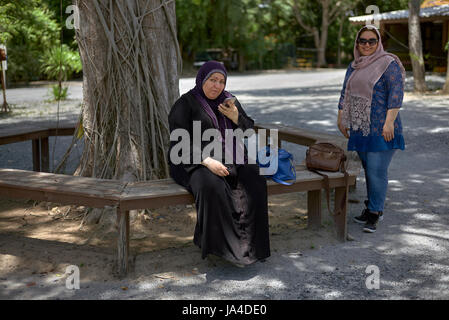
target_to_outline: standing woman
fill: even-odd
[[[173,179],[192,193],[196,202],[197,216],[193,242],[201,249],[203,260],[209,253],[221,257],[239,266],[251,264],[270,256],[268,221],[267,190],[265,177],[260,175],[257,164],[248,164],[246,156],[243,161],[236,161],[236,153],[234,148],[231,164],[225,163],[225,152],[219,160],[217,156],[204,158],[202,152],[209,142],[196,142],[194,138],[194,126],[201,123],[201,138],[206,130],[213,129],[224,141],[218,145],[225,151],[225,129],[240,129],[244,131],[254,127],[254,121],[248,117],[237,100],[224,104],[225,99],[233,96],[224,90],[227,82],[227,73],[225,67],[219,62],[209,61],[199,69],[196,79],[196,86],[177,100],[173,106],[169,115],[169,124],[171,133],[177,129],[182,129],[189,134],[190,146],[189,157],[183,157],[183,161],[176,165],[170,157],[170,174]],[[172,140],[169,155],[178,142]],[[194,163],[194,157],[201,158],[201,163]]]
[[[388,183],[388,168],[396,149],[404,150],[405,146],[399,112],[402,105],[404,91],[405,73],[404,67],[398,57],[385,51],[382,44],[380,32],[373,26],[365,26],[357,34],[354,49],[354,60],[350,65],[347,70],[339,103],[338,122],[338,128],[345,137],[349,138],[348,145],[348,150],[357,151],[360,158],[365,172],[367,192],[366,208],[360,216],[354,218],[355,222],[364,224],[364,232],[375,232],[377,223],[382,218]]]

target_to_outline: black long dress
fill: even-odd
[[[214,254],[232,262],[247,265],[270,256],[266,178],[260,175],[258,165],[252,164],[233,165],[230,176],[221,177],[214,174],[206,167],[200,164],[183,164],[175,165],[170,162],[170,175],[179,184],[183,186],[193,194],[195,200],[197,212],[197,220],[193,240],[196,245],[201,248],[203,260],[208,254]],[[169,117],[170,131],[181,128],[187,130],[193,138],[193,121],[201,121],[201,136],[205,130],[214,128],[213,121],[192,93],[188,92],[180,97],[172,108]],[[233,124],[234,129],[238,127],[244,131],[249,128],[253,128],[254,122],[246,114],[237,100],[235,104],[239,110],[238,126]],[[178,142],[172,140],[170,150]],[[215,111],[217,117],[222,115]],[[208,143],[204,142],[202,147]]]

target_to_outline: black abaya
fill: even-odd
[[[170,168],[170,174],[177,183],[187,188],[194,195],[197,212],[197,221],[194,236],[194,242],[202,251],[202,259],[209,254],[214,254],[234,263],[249,264],[270,256],[266,179],[260,175],[258,166],[253,164],[231,165],[230,175],[225,177],[217,176],[206,167],[200,164],[185,164],[175,165],[171,163]],[[170,131],[181,128],[187,130],[193,138],[193,121],[201,121],[201,136],[205,130],[214,128],[212,120],[190,91],[178,99],[169,115]],[[232,129],[240,128],[244,131],[253,127],[254,122],[245,114],[238,101],[235,102],[239,112],[238,126],[234,125]],[[201,149],[209,143],[202,142]],[[169,150],[178,142],[173,141]],[[193,155],[189,158],[193,161]],[[193,145],[190,150],[194,150]]]

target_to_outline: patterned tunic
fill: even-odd
[[[394,60],[389,66],[376,84],[373,89],[373,96],[371,105],[370,126],[370,132],[368,136],[363,136],[361,130],[354,131],[351,127],[350,136],[348,143],[348,150],[363,152],[375,152],[396,149],[405,150],[405,144],[402,132],[402,126],[399,112],[394,123],[394,139],[388,142],[383,139],[382,132],[388,109],[401,108],[403,99],[404,91],[401,69]],[[350,64],[347,70],[339,103],[339,109],[343,109],[343,104],[347,81],[354,70]]]

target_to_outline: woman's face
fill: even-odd
[[[220,73],[213,73],[205,82],[203,86],[203,91],[207,98],[213,100],[214,100],[221,94],[224,89],[226,84],[224,75]]]
[[[359,53],[363,56],[368,56],[374,53],[376,50],[378,46],[378,42],[376,33],[372,31],[364,31],[359,37],[357,46]]]

